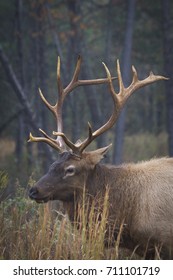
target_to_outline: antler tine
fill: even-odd
[[[39,89],[39,93],[42,100],[47,107],[54,115],[56,118],[56,113],[55,106],[53,106],[47,101],[42,92],[40,88]]]
[[[58,90],[59,98],[62,98],[63,88],[62,82],[61,79],[60,65],[61,65],[60,57],[58,55],[57,68],[57,82]]]
[[[125,88],[125,100],[123,101],[126,101],[132,94],[134,92],[140,88],[144,87],[145,86],[160,80],[167,80],[170,79],[163,76],[158,75],[154,75],[153,72],[150,72],[149,76],[146,78],[142,80],[139,80],[137,74],[137,72],[134,66],[132,66],[133,77],[132,82],[129,86],[130,87]]]
[[[52,137],[47,137],[46,132],[45,134],[42,130],[42,132],[46,137],[34,137],[31,132],[29,135],[29,139],[28,142],[43,142],[47,144],[53,148],[59,151],[61,151],[61,150],[55,139],[50,138]],[[41,129],[40,130],[41,132]]]
[[[83,143],[81,140],[77,141],[77,144],[72,143],[67,137],[64,133],[61,133],[53,131],[53,135],[60,136],[64,139],[64,141],[68,147],[70,147],[73,152],[77,155],[81,155],[82,152],[85,148],[87,146],[93,141],[93,136],[91,124],[88,121],[88,137]]]
[[[125,87],[124,86],[121,73],[119,60],[117,60],[117,72],[118,76],[119,88],[119,92],[123,95]]]
[[[108,82],[108,78],[93,79],[85,80],[81,80],[80,81],[79,76],[82,60],[82,58],[79,54],[77,61],[75,70],[71,81],[68,86],[64,89],[64,94],[65,96],[78,86],[92,85],[96,85],[106,83]],[[117,77],[111,77],[112,80],[117,79]]]
[[[76,145],[68,139],[68,138],[64,133],[53,131],[53,135],[60,137],[62,137],[65,143],[73,152],[73,154],[74,152],[77,156],[79,153],[78,149],[79,150],[77,145]]]
[[[79,85],[79,79],[78,79],[80,71],[82,60],[82,58],[79,54],[77,61],[73,76],[70,83],[69,84],[64,90],[65,95],[66,95],[70,92],[76,87]]]

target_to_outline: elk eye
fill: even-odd
[[[65,169],[65,176],[63,177],[64,179],[69,176],[73,176],[75,173],[75,166],[71,165],[69,166]]]

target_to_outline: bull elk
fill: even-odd
[[[109,189],[109,204],[108,225],[116,221],[116,229],[123,223],[122,238],[121,243],[123,247],[134,249],[137,245],[139,254],[146,248],[149,257],[150,250],[158,244],[163,245],[163,249],[169,251],[169,257],[173,248],[173,158],[166,158],[152,159],[149,161],[137,163],[125,164],[118,166],[102,164],[100,162],[110,147],[111,145],[92,151],[86,151],[86,149],[94,139],[107,131],[115,124],[120,113],[127,100],[136,90],[154,82],[168,79],[162,76],[155,75],[151,72],[149,76],[143,80],[139,80],[136,69],[132,66],[132,71],[133,75],[131,84],[126,88],[123,83],[119,62],[117,60],[117,72],[119,87],[119,93],[116,93],[113,86],[113,79],[107,66],[103,63],[107,76],[105,79],[80,80],[79,76],[81,64],[81,57],[79,56],[71,82],[64,89],[62,84],[60,72],[60,58],[58,58],[57,71],[58,91],[59,97],[54,107],[47,101],[39,89],[41,98],[45,104],[55,117],[57,124],[57,131],[52,133],[56,138],[51,137],[41,129],[42,137],[34,137],[31,133],[29,142],[44,142],[60,152],[60,158],[51,165],[47,174],[43,176],[29,192],[29,197],[39,203],[43,203],[53,200],[58,200],[62,201],[71,221],[74,222],[76,209],[81,199],[81,193],[85,191],[91,199],[95,199],[98,193],[104,195],[107,189]],[[63,132],[62,117],[62,109],[64,101],[67,95],[78,86],[102,84],[107,82],[114,107],[112,115],[107,122],[94,132],[89,122],[88,125],[88,137],[83,141],[78,141],[73,144]],[[114,229],[116,240],[117,233]]]

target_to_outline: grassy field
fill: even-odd
[[[77,226],[71,224],[67,216],[61,210],[60,204],[57,210],[48,203],[39,205],[29,199],[27,195],[27,191],[23,188],[18,186],[15,198],[3,201],[0,205],[0,222],[1,226],[0,243],[0,259],[30,259],[34,260],[39,259],[60,259],[64,260],[69,259],[77,259],[81,260],[92,259],[119,259],[136,258],[136,256],[130,252],[124,252],[119,249],[119,244],[121,232],[121,228],[117,240],[114,246],[108,249],[104,244],[107,221],[108,200],[106,195],[103,203],[102,212],[95,211],[96,207],[93,203],[89,214],[89,218],[88,223],[85,210],[87,206],[80,208],[80,217],[81,223]]]
[[[83,215],[83,226],[78,229],[69,222],[68,217],[59,211],[51,213],[56,210],[51,210],[48,204],[42,205],[38,205],[34,202],[30,201],[26,196],[25,198],[23,189],[20,189],[20,193],[15,198],[3,202],[0,206],[0,222],[1,226],[0,245],[0,258],[3,259],[78,259],[94,259],[117,258],[118,254],[117,247],[111,251],[105,249],[104,244],[104,237],[106,222],[105,212],[103,212],[101,221],[98,221],[97,217],[93,217],[92,209],[90,214],[89,229],[88,231],[86,228],[85,214],[81,211],[81,215]]]

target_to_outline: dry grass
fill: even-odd
[[[6,159],[5,158],[12,154],[14,152],[15,148],[15,142],[13,140],[7,139],[3,138],[5,139],[1,139],[0,142],[0,156],[2,161]]]
[[[70,223],[67,216],[60,212],[56,212],[56,219],[55,215],[51,215],[49,204],[39,205],[29,200],[23,188],[19,187],[16,198],[5,201],[0,204],[0,222],[1,226],[0,231],[0,259],[31,259],[33,260],[40,259],[110,259],[129,258],[131,253],[122,256],[122,252],[119,252],[119,239],[121,234],[121,230],[116,243],[111,249],[105,248],[105,236],[107,223],[108,207],[108,197],[106,194],[102,207],[97,207],[102,211],[96,211],[96,207],[95,202],[92,203],[90,213],[86,216],[88,205],[87,203],[81,205],[79,216],[80,216],[80,222],[73,225]]]

